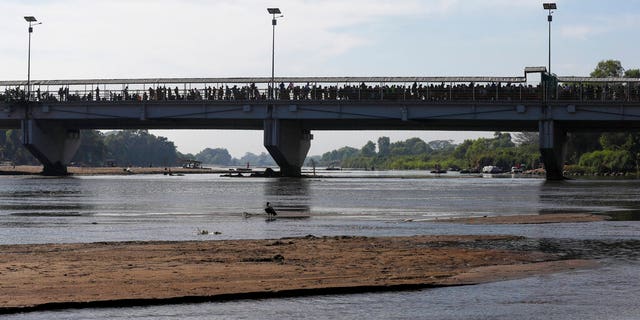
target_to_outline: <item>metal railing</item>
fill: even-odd
[[[344,77],[316,78],[277,78],[274,99],[280,101],[430,101],[438,102],[455,101],[491,102],[518,101],[541,101],[543,96],[541,84],[531,85],[526,83],[526,79],[521,77],[372,77],[366,78]],[[0,81],[0,101],[76,102],[161,101],[266,101],[270,91],[269,78],[175,78],[171,79],[131,79],[31,81],[31,97],[26,97],[26,81]],[[550,96],[552,101],[640,101],[640,79],[625,79],[561,78],[558,86]]]

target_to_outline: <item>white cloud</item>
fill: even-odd
[[[593,37],[605,34],[619,33],[640,27],[640,15],[632,13],[623,14],[612,16],[604,16],[586,17],[582,19],[586,22],[579,24],[561,26],[560,31],[562,36],[569,39],[585,40],[589,40]]]
[[[4,39],[3,47],[20,48],[11,53],[4,50],[0,55],[6,62],[9,54],[16,61],[21,61],[25,35],[20,31],[25,25],[20,16],[29,12],[45,22],[33,33],[33,73],[35,78],[183,76],[216,76],[267,75],[269,70],[271,47],[271,20],[265,9],[272,5],[264,1],[241,0],[237,1],[109,1],[69,1],[42,2],[37,5],[11,3],[0,14],[1,27],[11,36]],[[317,65],[371,42],[367,35],[356,32],[358,25],[373,23],[379,19],[427,14],[436,14],[446,11],[457,1],[445,0],[426,2],[416,0],[388,1],[377,0],[331,1],[303,1],[285,0],[278,3],[285,15],[276,28],[276,42],[278,58],[289,60],[286,65],[280,64],[282,72],[288,64],[294,72],[299,66],[312,61]],[[12,64],[7,64],[3,77],[16,78],[24,72]]]
[[[600,34],[604,30],[600,30],[591,26],[585,25],[571,25],[567,26],[562,26],[560,29],[560,33],[563,37],[571,39],[583,40],[587,40],[589,36],[594,36],[592,35]]]

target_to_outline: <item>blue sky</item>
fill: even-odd
[[[24,15],[35,15],[43,24],[35,27],[32,50],[32,79],[177,77],[268,76],[270,72],[271,28],[267,7],[280,7],[285,15],[279,22],[276,32],[276,74],[284,76],[438,76],[481,75],[520,76],[525,66],[547,65],[548,23],[540,0],[401,0],[391,1],[369,0],[280,1],[236,0],[203,1],[133,0],[87,1],[83,0],[31,1],[0,0],[0,80],[26,79],[27,33]],[[561,75],[588,75],[601,59],[619,59],[626,68],[640,68],[638,33],[640,29],[640,0],[593,1],[589,0],[559,0],[552,27],[552,72]],[[175,141],[181,152],[197,152],[206,147],[227,147],[234,156],[241,156],[245,151],[262,152],[262,133],[233,131],[161,131],[153,131]],[[416,136],[426,140],[451,139],[458,141],[492,133],[424,132],[315,132],[310,154],[317,154],[346,145],[360,147],[368,140],[385,134],[395,140]]]

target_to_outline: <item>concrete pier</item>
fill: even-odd
[[[264,121],[264,146],[279,166],[281,171],[281,176],[293,177],[300,176],[302,167],[307,154],[310,148],[311,141],[313,137],[309,130],[304,128],[299,121],[291,120],[269,119]]]
[[[28,120],[22,120],[23,145],[44,165],[43,172],[44,175],[53,175],[58,176],[67,174],[67,167],[80,145],[80,134],[78,129],[65,128],[65,127],[52,121]]]
[[[558,123],[552,120],[543,120],[539,122],[540,151],[545,167],[547,180],[564,180],[563,171],[566,146],[566,131],[561,128]]]

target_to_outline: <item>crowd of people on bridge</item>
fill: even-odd
[[[383,100],[454,101],[531,101],[542,100],[544,91],[541,85],[533,85],[505,83],[415,83],[410,85],[400,84],[369,84],[365,83],[355,84],[334,85],[281,83],[276,86],[276,90],[272,91],[270,85],[260,90],[254,82],[247,85],[234,85],[204,86],[197,88],[162,86],[155,86],[144,89],[130,90],[128,85],[121,89],[116,89],[97,86],[93,89],[71,90],[69,86],[60,87],[57,91],[41,91],[40,86],[31,92],[31,101],[53,102],[90,101],[166,101],[179,100],[198,101],[267,100],[271,99],[278,100]],[[581,101],[640,101],[640,83],[613,83],[595,84],[583,83],[563,83],[558,85],[555,91],[550,95],[552,100]],[[5,88],[4,93],[0,93],[0,100],[7,101],[25,100],[26,94],[23,87]]]

